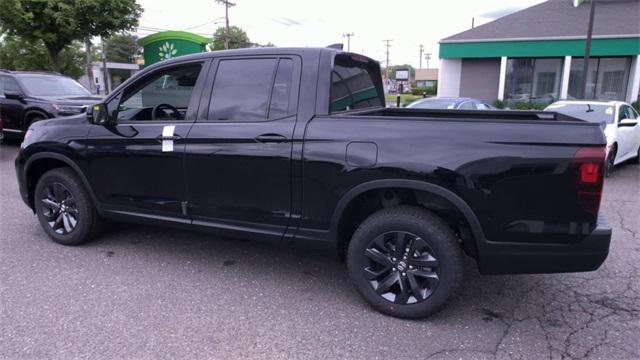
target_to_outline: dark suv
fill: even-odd
[[[23,72],[0,70],[0,118],[3,123],[0,127],[1,131],[8,134],[14,134],[22,138],[31,123],[41,120],[56,117],[74,115],[84,112],[87,106],[100,101],[100,97],[94,96],[75,80],[55,73]]]

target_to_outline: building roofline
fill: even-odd
[[[543,41],[566,40],[585,40],[587,36],[558,36],[554,37],[531,37],[509,38],[495,38],[479,39],[447,40],[444,39],[438,42],[441,44],[446,43],[473,43],[496,42],[523,41]],[[640,34],[623,34],[619,35],[595,35],[591,37],[594,39],[606,39],[629,38],[640,38]]]

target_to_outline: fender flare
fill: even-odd
[[[101,213],[101,209],[94,193],[85,175],[77,164],[73,160],[66,156],[59,153],[49,152],[42,152],[31,155],[25,163],[24,170],[25,183],[29,177],[30,168],[36,161],[44,159],[54,159],[64,163],[75,172],[77,176],[78,176],[88,192],[99,213]],[[32,205],[33,203],[32,192],[29,190],[29,200]]]
[[[463,215],[469,224],[472,233],[475,239],[476,245],[480,246],[480,243],[486,240],[482,227],[477,217],[471,208],[461,197],[449,190],[441,186],[426,182],[414,180],[400,179],[387,179],[383,180],[376,180],[363,183],[352,188],[344,194],[337,204],[331,219],[331,234],[336,238],[340,221],[348,204],[359,195],[367,191],[386,188],[399,188],[416,190],[428,192],[442,197],[451,202]]]

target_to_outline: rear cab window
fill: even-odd
[[[350,54],[339,54],[335,56],[331,77],[331,90],[330,113],[384,106],[384,96],[380,71],[378,64],[374,61],[362,56]]]

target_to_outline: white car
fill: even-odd
[[[591,122],[597,122],[602,124],[607,141],[607,175],[609,175],[615,165],[630,159],[635,159],[640,164],[640,116],[634,108],[627,103],[619,101],[558,101],[548,106],[544,111],[554,111]]]

